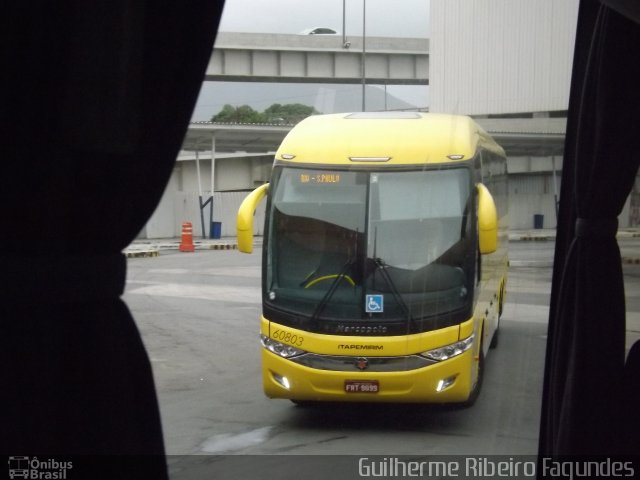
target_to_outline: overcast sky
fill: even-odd
[[[226,0],[220,27],[222,31],[275,33],[296,34],[307,28],[316,27],[330,27],[342,33],[343,17],[343,0]],[[427,37],[429,30],[429,0],[366,0],[366,35],[378,36]],[[363,0],[346,0],[346,35],[362,35]]]

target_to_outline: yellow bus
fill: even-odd
[[[507,177],[505,151],[470,117],[412,112],[369,112],[312,116],[295,125],[276,152],[270,183],[260,186],[246,197],[238,212],[237,229],[239,251],[253,252],[253,218],[257,205],[267,196],[263,248],[261,337],[263,386],[267,397],[291,399],[295,404],[322,401],[452,403],[470,406],[478,396],[482,382],[485,355],[496,343],[508,272],[507,239]]]

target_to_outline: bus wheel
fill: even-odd
[[[484,361],[485,363],[483,349],[481,343],[480,348],[478,364],[478,371],[475,385],[472,389],[468,399],[460,405],[463,408],[468,408],[474,405],[480,393],[483,381],[484,375]]]
[[[500,289],[500,294],[498,310],[498,319],[496,327],[491,341],[489,347],[490,349],[494,349],[498,346],[499,338],[499,333],[500,321],[503,311],[504,286]]]
[[[498,346],[499,340],[499,335],[500,329],[499,331],[500,323],[500,317],[498,317],[498,322],[492,338],[489,347],[490,349],[494,349]]]

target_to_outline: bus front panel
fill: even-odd
[[[323,355],[306,352],[299,357],[284,358],[265,347],[262,352],[263,372],[263,386],[266,395],[271,398],[285,398],[297,401],[412,402],[446,403],[467,401],[471,391],[477,356],[473,345],[469,349],[447,360],[435,362],[417,355],[373,356],[361,350],[362,355]],[[371,337],[355,337],[350,340],[352,346],[371,341]],[[374,341],[383,346],[391,337],[373,337]],[[299,336],[307,333],[299,330]]]
[[[472,161],[459,163],[388,169],[343,169],[334,167],[275,166],[269,191],[263,255],[263,318],[261,330],[264,391],[268,396],[299,401],[466,402],[475,389],[482,363],[483,312],[478,307],[480,281],[475,188]]]

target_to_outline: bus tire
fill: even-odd
[[[498,323],[495,330],[489,346],[490,349],[494,349],[498,346],[499,340],[499,336],[500,328],[499,330],[500,324],[500,317],[498,317]]]
[[[503,311],[504,286],[502,286],[500,290],[500,294],[498,312],[498,321],[491,341],[489,347],[491,349],[495,349],[498,345],[499,341],[500,321]]]

